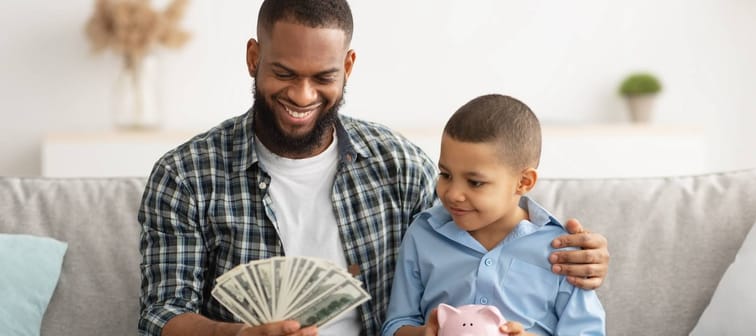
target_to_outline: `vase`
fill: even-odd
[[[643,94],[641,95],[635,95],[627,96],[626,100],[629,109],[631,121],[635,123],[649,123],[652,118],[653,104],[655,99],[655,95],[651,94]]]
[[[113,89],[112,106],[114,118],[114,124],[117,129],[128,130],[146,130],[159,128],[161,121],[158,101],[159,97],[158,91],[158,84],[157,61],[155,55],[146,55],[137,61],[125,62],[117,78]]]

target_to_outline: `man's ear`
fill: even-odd
[[[345,80],[348,79],[352,71],[353,66],[356,59],[356,54],[354,50],[350,49],[348,51],[344,61],[345,76]]]
[[[246,60],[249,74],[253,79],[257,72],[259,64],[260,53],[260,49],[259,44],[254,38],[250,38],[247,43],[246,54]]]
[[[518,184],[517,190],[517,194],[522,196],[531,190],[535,185],[538,178],[538,171],[534,168],[527,168],[520,173],[520,180]]]

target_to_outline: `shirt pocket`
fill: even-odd
[[[525,317],[532,322],[550,314],[553,311],[554,303],[559,287],[559,276],[553,273],[548,269],[543,268],[518,259],[512,259],[510,266],[504,277],[503,281],[501,285],[504,290],[504,294],[512,309],[517,312],[520,316]]]

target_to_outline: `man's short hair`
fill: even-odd
[[[345,32],[347,43],[351,42],[353,30],[353,19],[350,7],[346,0],[265,0],[262,4],[258,16],[258,23],[257,30],[258,36],[264,33],[270,33],[275,23],[283,21],[300,24],[313,28],[338,28]]]
[[[461,107],[451,116],[444,129],[444,133],[458,141],[478,143],[489,142],[497,146],[502,161],[516,169],[524,169],[530,167],[537,168],[540,159],[541,147],[541,129],[538,119],[527,105],[512,97],[498,94],[489,94],[475,98]]]

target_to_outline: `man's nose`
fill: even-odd
[[[288,91],[288,96],[290,100],[298,106],[302,107],[306,107],[315,103],[318,101],[318,95],[317,91],[314,86],[309,79],[301,79],[294,84]]]

